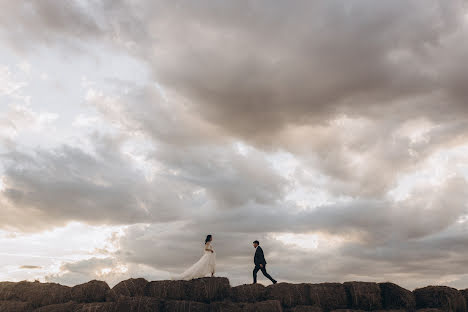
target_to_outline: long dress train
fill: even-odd
[[[212,246],[209,241],[204,247],[204,253],[202,257],[194,264],[181,274],[172,277],[173,280],[189,280],[197,278],[205,277],[215,273],[216,261],[216,255]],[[207,251],[207,249],[211,251]]]

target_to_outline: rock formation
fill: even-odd
[[[280,283],[266,287],[260,284],[231,287],[227,278],[216,277],[212,278],[203,278],[190,281],[148,281],[142,278],[131,279],[120,282],[111,289],[105,282],[95,280],[71,287],[53,283],[25,282],[0,282],[0,312],[151,312],[236,312],[240,311],[255,312],[332,312],[384,311],[433,312],[445,311],[467,312],[468,290],[459,290],[443,286],[430,286],[410,291],[392,283],[382,283],[356,282],[311,284],[307,283],[298,284]]]

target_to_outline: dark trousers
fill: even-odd
[[[269,279],[270,281],[275,282],[275,280],[267,273],[266,269],[266,265],[263,265],[263,267],[260,267],[260,265],[256,265],[253,271],[253,280],[255,284],[257,281],[257,273],[260,269],[261,271],[265,277]]]

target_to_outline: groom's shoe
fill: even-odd
[[[272,280],[273,284],[274,284],[278,283],[277,282],[275,279],[273,282]]]

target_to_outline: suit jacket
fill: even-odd
[[[255,265],[258,266],[261,264],[266,265],[267,263],[264,257],[264,254],[262,248],[259,246],[258,246],[255,253],[254,260]]]

